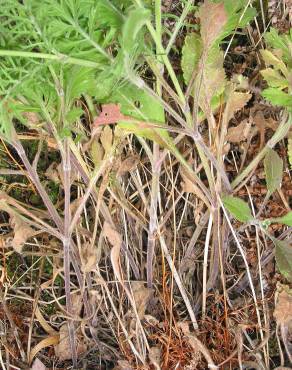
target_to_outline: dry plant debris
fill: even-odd
[[[291,1],[207,0],[202,1],[134,0],[45,0],[7,0],[1,5],[0,18],[0,187],[0,365],[2,370],[15,369],[49,370],[54,369],[174,370],[217,369],[290,369],[292,361],[292,219],[291,204],[292,133],[292,64]]]

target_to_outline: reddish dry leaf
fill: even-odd
[[[224,6],[223,2],[216,4],[208,0],[206,0],[202,6],[200,7],[199,16],[201,24],[201,34],[204,45],[204,47],[208,49],[214,42],[218,37],[222,31],[227,21],[227,15]]]
[[[102,105],[102,111],[98,117],[94,119],[94,126],[118,123],[116,122],[126,119],[126,117],[122,114],[120,110],[120,106],[117,104],[104,104],[106,105]]]

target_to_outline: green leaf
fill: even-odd
[[[264,161],[264,165],[266,181],[268,190],[271,195],[275,190],[280,189],[283,173],[283,161],[277,153],[277,152],[272,149],[269,149],[268,152],[265,157]]]
[[[267,99],[273,105],[285,107],[291,110],[292,108],[292,95],[288,95],[288,94],[276,88],[266,88],[262,93],[263,97]]]
[[[210,26],[205,29],[209,28],[213,31],[216,27],[216,35],[214,38],[214,43],[218,45],[221,41],[233,33],[236,29],[240,28],[244,28],[256,15],[256,9],[249,7],[247,9],[248,0],[219,0],[221,1],[205,2],[207,10],[203,15],[201,10],[200,14],[210,20]]]
[[[266,68],[268,69],[263,70],[260,72],[265,80],[266,80],[269,86],[281,89],[281,90],[288,87],[288,82],[278,71],[271,68]]]
[[[97,19],[99,23],[98,24],[111,26],[116,28],[120,28],[123,24],[125,18],[123,14],[120,9],[116,6],[115,5],[113,1],[107,0],[98,0],[97,3],[96,7]]]
[[[210,109],[212,102],[213,98],[221,95],[224,91],[226,84],[226,78],[225,71],[223,67],[223,52],[219,48],[213,47],[210,51],[204,67],[201,73],[202,79],[198,78],[196,82],[195,89],[200,90],[199,103],[200,106],[207,116]]]
[[[193,73],[197,68],[201,56],[202,50],[202,42],[201,37],[195,33],[191,33],[186,36],[182,50],[182,54],[181,65],[183,73],[184,80],[187,85],[190,81]]]
[[[95,70],[90,68],[82,67],[74,67],[69,69],[65,75],[65,92],[66,106],[69,108],[75,100],[79,98],[84,94],[89,94],[94,95],[97,83],[98,83],[95,77]]]
[[[292,247],[289,243],[275,239],[274,242],[276,248],[275,251],[275,256],[277,265],[282,275],[290,282],[292,282]]]
[[[156,128],[142,128],[135,120],[135,119],[140,121],[160,124],[164,124],[165,120],[164,114],[164,110],[160,102],[155,99],[143,90],[131,85],[127,85],[117,89],[109,100],[112,102],[120,104],[121,112],[125,115],[133,117],[133,122],[129,121],[122,121],[118,122],[118,126],[125,131],[156,142],[163,147],[167,147],[171,140],[167,130]]]
[[[288,212],[287,214],[281,217],[275,218],[272,219],[272,222],[280,223],[288,226],[292,226],[292,212]]]
[[[137,39],[139,33],[143,27],[150,19],[151,12],[147,9],[143,8],[137,8],[131,11],[130,11],[125,22],[123,27],[122,42],[124,50],[127,54],[131,54],[138,44]]]
[[[247,222],[253,219],[250,208],[249,208],[248,204],[241,199],[236,197],[230,196],[224,196],[222,200],[225,207],[232,215],[236,219],[241,222]]]
[[[271,27],[270,32],[265,33],[265,40],[269,46],[275,49],[281,50],[282,56],[283,61],[287,63],[291,63],[291,52],[290,47],[291,49],[291,44],[292,38],[291,40],[291,35],[279,35],[278,31],[276,29],[272,28]]]
[[[288,75],[288,70],[286,66],[280,58],[271,51],[267,50],[268,49],[264,49],[260,51],[262,57],[267,66],[273,66],[276,70],[280,70],[284,75],[286,78]]]
[[[75,108],[70,109],[66,115],[65,119],[68,124],[71,124],[77,121],[84,113],[84,111],[80,108],[75,107]]]

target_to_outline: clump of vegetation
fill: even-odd
[[[288,198],[290,177],[285,175],[292,153],[289,131],[291,124],[291,34],[281,34],[274,28],[267,29],[265,3],[242,0],[206,0],[202,3],[186,0],[177,3],[159,0],[44,0],[7,0],[2,6],[0,17],[0,129],[3,190],[1,194],[1,289],[3,330],[1,334],[0,362],[3,369],[11,367],[56,368],[173,369],[236,368],[271,368],[291,362],[290,342],[292,262],[291,237],[292,215]],[[23,319],[15,306],[27,301]],[[226,71],[226,56],[235,67]],[[257,71],[251,71],[253,63],[258,63]],[[274,335],[279,339],[275,350]],[[238,63],[239,55],[246,61]]]

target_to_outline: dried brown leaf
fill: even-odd
[[[283,289],[279,294],[274,312],[274,317],[278,324],[283,325],[288,325],[292,323],[292,292],[287,289]]]
[[[100,136],[100,141],[104,149],[105,153],[107,153],[111,150],[113,142],[113,133],[111,128],[109,127],[111,126],[105,126]]]
[[[104,224],[103,231],[104,235],[109,241],[113,248],[112,247],[111,254],[111,260],[115,275],[123,285],[122,280],[119,262],[120,251],[122,243],[122,238],[121,234],[116,231],[109,223],[105,222]]]
[[[67,360],[71,359],[71,352],[69,336],[68,327],[67,323],[64,323],[61,327],[59,332],[60,338],[59,343],[54,347],[55,349],[55,354],[57,358],[61,361]],[[87,350],[87,346],[82,340],[83,334],[82,336],[81,332],[77,332],[76,334],[77,342],[77,355],[79,356]]]
[[[145,284],[141,281],[134,281],[131,283],[133,295],[137,310],[138,316],[140,320],[144,318],[145,312],[148,304],[153,292],[153,290],[145,287]]]
[[[46,370],[46,367],[37,357],[33,364],[31,368],[31,370]]]
[[[92,160],[95,165],[95,166],[99,166],[101,164],[102,160],[104,157],[105,151],[103,147],[97,140],[93,140],[91,144],[90,151]]]
[[[239,125],[234,127],[230,127],[226,136],[226,141],[230,142],[231,143],[238,143],[242,141],[246,140],[249,134],[251,127],[250,123],[248,121],[244,120],[244,121],[239,124]]]
[[[115,366],[113,370],[134,370],[134,369],[130,364],[128,361],[124,360],[119,360],[117,365]]]
[[[10,224],[13,229],[14,233],[14,236],[12,242],[12,246],[16,252],[21,253],[24,243],[35,234],[35,232],[21,217],[16,214],[11,214],[10,219]]]
[[[95,245],[92,245],[92,243],[86,243],[82,245],[81,256],[81,262],[82,264],[81,268],[84,273],[87,273],[92,271],[96,269],[97,262],[98,258],[98,251]]]
[[[57,170],[58,164],[55,162],[54,162],[50,164],[50,165],[47,169],[45,173],[45,176],[52,181],[57,184],[59,184],[61,181],[59,174],[58,168]]]
[[[243,108],[251,98],[252,96],[251,94],[247,93],[238,92],[232,91],[229,96],[228,99],[224,113],[224,118],[223,118],[227,123],[233,118],[235,113]]]
[[[162,368],[160,367],[161,361],[161,349],[158,347],[151,347],[149,350],[149,357],[150,363],[154,366],[156,370],[160,370]]]
[[[123,160],[118,170],[118,176],[122,176],[127,173],[132,171],[136,168],[138,164],[140,159],[138,155],[133,155],[128,157],[124,160]]]

